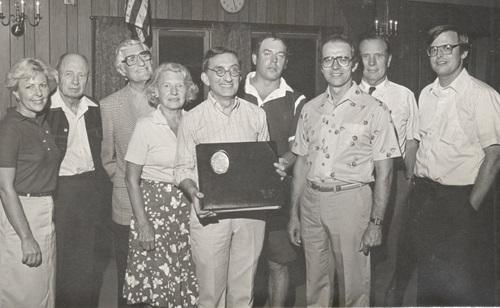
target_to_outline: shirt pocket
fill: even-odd
[[[456,121],[453,121],[446,123],[443,128],[440,139],[443,142],[449,145],[458,146],[466,142],[467,137],[464,132],[460,125]]]
[[[358,143],[362,141],[362,139],[366,134],[367,130],[367,126],[365,125],[350,123],[345,123],[342,126],[340,142],[342,147],[349,147],[354,146]]]

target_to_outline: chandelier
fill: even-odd
[[[15,37],[19,37],[23,35],[25,31],[25,25],[27,20],[31,26],[36,27],[42,18],[40,14],[40,2],[36,0],[35,7],[34,17],[33,19],[33,24],[25,12],[25,6],[26,4],[24,0],[19,1],[21,2],[16,2],[15,5],[16,10],[15,15],[10,13],[10,16],[5,16],[3,13],[3,5],[0,0],[0,22],[5,26],[9,26],[12,22],[11,32]],[[4,19],[7,19],[7,22],[4,22]]]
[[[376,16],[375,23],[375,32],[379,35],[388,38],[397,36],[398,32],[398,20],[394,18],[391,18],[389,8],[389,0],[380,0],[376,2],[382,2],[383,4],[380,10],[377,9],[377,5],[375,5],[375,12]],[[379,16],[381,17],[379,20]]]

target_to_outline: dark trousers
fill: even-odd
[[[415,196],[416,216],[414,222],[413,234],[417,257],[417,306],[481,306],[494,304],[494,268],[493,215],[487,213],[492,210],[491,197],[487,199],[481,206],[479,211],[475,211],[469,203],[469,197],[473,186],[448,186],[423,178],[416,178]]]
[[[130,229],[130,225],[121,225],[114,222],[112,223],[113,237],[113,243],[115,254],[115,259],[117,268],[118,288],[118,307],[128,307],[126,300],[123,296],[123,289],[125,278],[125,273],[127,265],[128,249]]]
[[[58,180],[58,190],[54,199],[55,213],[54,217],[57,239],[56,307],[89,307],[95,305],[98,299],[92,298],[98,295],[92,290],[95,282],[94,265],[95,226],[98,210],[100,206],[99,190],[97,186],[94,171],[79,175],[71,176],[60,176]]]

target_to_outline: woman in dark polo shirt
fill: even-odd
[[[52,192],[56,187],[59,162],[59,152],[46,124],[39,115],[46,105],[50,90],[49,81],[54,75],[53,70],[42,61],[30,58],[20,60],[12,66],[6,77],[6,86],[13,94],[18,102],[18,107],[7,109],[7,115],[0,120],[0,198],[1,202],[0,215],[0,307],[54,307],[55,267],[55,258],[56,254],[54,226],[52,220],[53,205]]]

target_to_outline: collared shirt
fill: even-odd
[[[0,167],[11,168],[15,168],[14,188],[16,192],[33,193],[50,192],[56,188],[60,154],[56,144],[49,131],[49,126],[47,122],[43,121],[43,117],[35,118],[29,118],[22,115],[13,108],[9,108],[5,117],[0,120]]]
[[[178,132],[178,142],[176,162],[174,177],[177,184],[188,178],[197,182],[197,175],[195,145],[203,143],[246,142],[265,141],[269,141],[269,136],[265,112],[259,107],[244,100],[237,97],[235,98],[234,107],[229,116],[223,113],[219,104],[209,92],[208,99],[184,115],[181,121]]]
[[[59,172],[59,176],[70,176],[95,170],[94,164],[88,139],[86,125],[84,115],[88,110],[89,106],[94,107],[98,106],[84,95],[78,103],[78,110],[76,116],[73,112],[65,103],[62,98],[59,89],[58,89],[51,97],[51,109],[61,108],[66,116],[69,126],[67,148],[66,152],[61,164]]]
[[[329,88],[322,94],[313,99],[305,105],[299,119],[295,142],[292,151],[298,155],[305,156],[310,167],[307,176],[308,180],[321,183],[333,183],[339,181],[354,183],[368,183],[373,181],[374,161],[382,160],[401,156],[398,142],[390,114],[386,105],[367,94],[362,92],[354,82],[335,108]]]
[[[277,143],[278,155],[282,155],[286,152],[290,150],[289,143],[295,139],[295,135],[298,119],[303,106],[306,102],[305,96],[290,87],[283,78],[281,78],[279,88],[272,91],[263,101],[255,87],[250,83],[250,79],[254,77],[256,73],[252,72],[247,75],[245,86],[245,94],[244,99],[259,106],[265,110],[269,128],[270,138]]]
[[[176,152],[177,138],[175,134],[171,129],[161,111],[160,104],[156,110],[140,119],[137,123],[133,134],[129,143],[126,155],[124,160],[143,166],[141,177],[143,179],[173,183],[173,174]]]
[[[415,175],[425,177],[445,185],[469,185],[474,183],[484,158],[484,148],[493,145],[500,144],[500,95],[488,85],[470,76],[464,68],[457,78],[448,86],[442,89],[438,79],[423,89],[419,98],[420,128],[421,142],[416,158]]]
[[[377,85],[375,90],[371,95],[377,99],[385,103],[389,109],[396,129],[396,130],[403,159],[406,153],[406,140],[419,140],[418,117],[418,111],[415,97],[412,91],[401,85],[391,82],[387,78],[378,85]],[[370,86],[366,81],[362,80],[359,86],[362,91],[368,93]]]

